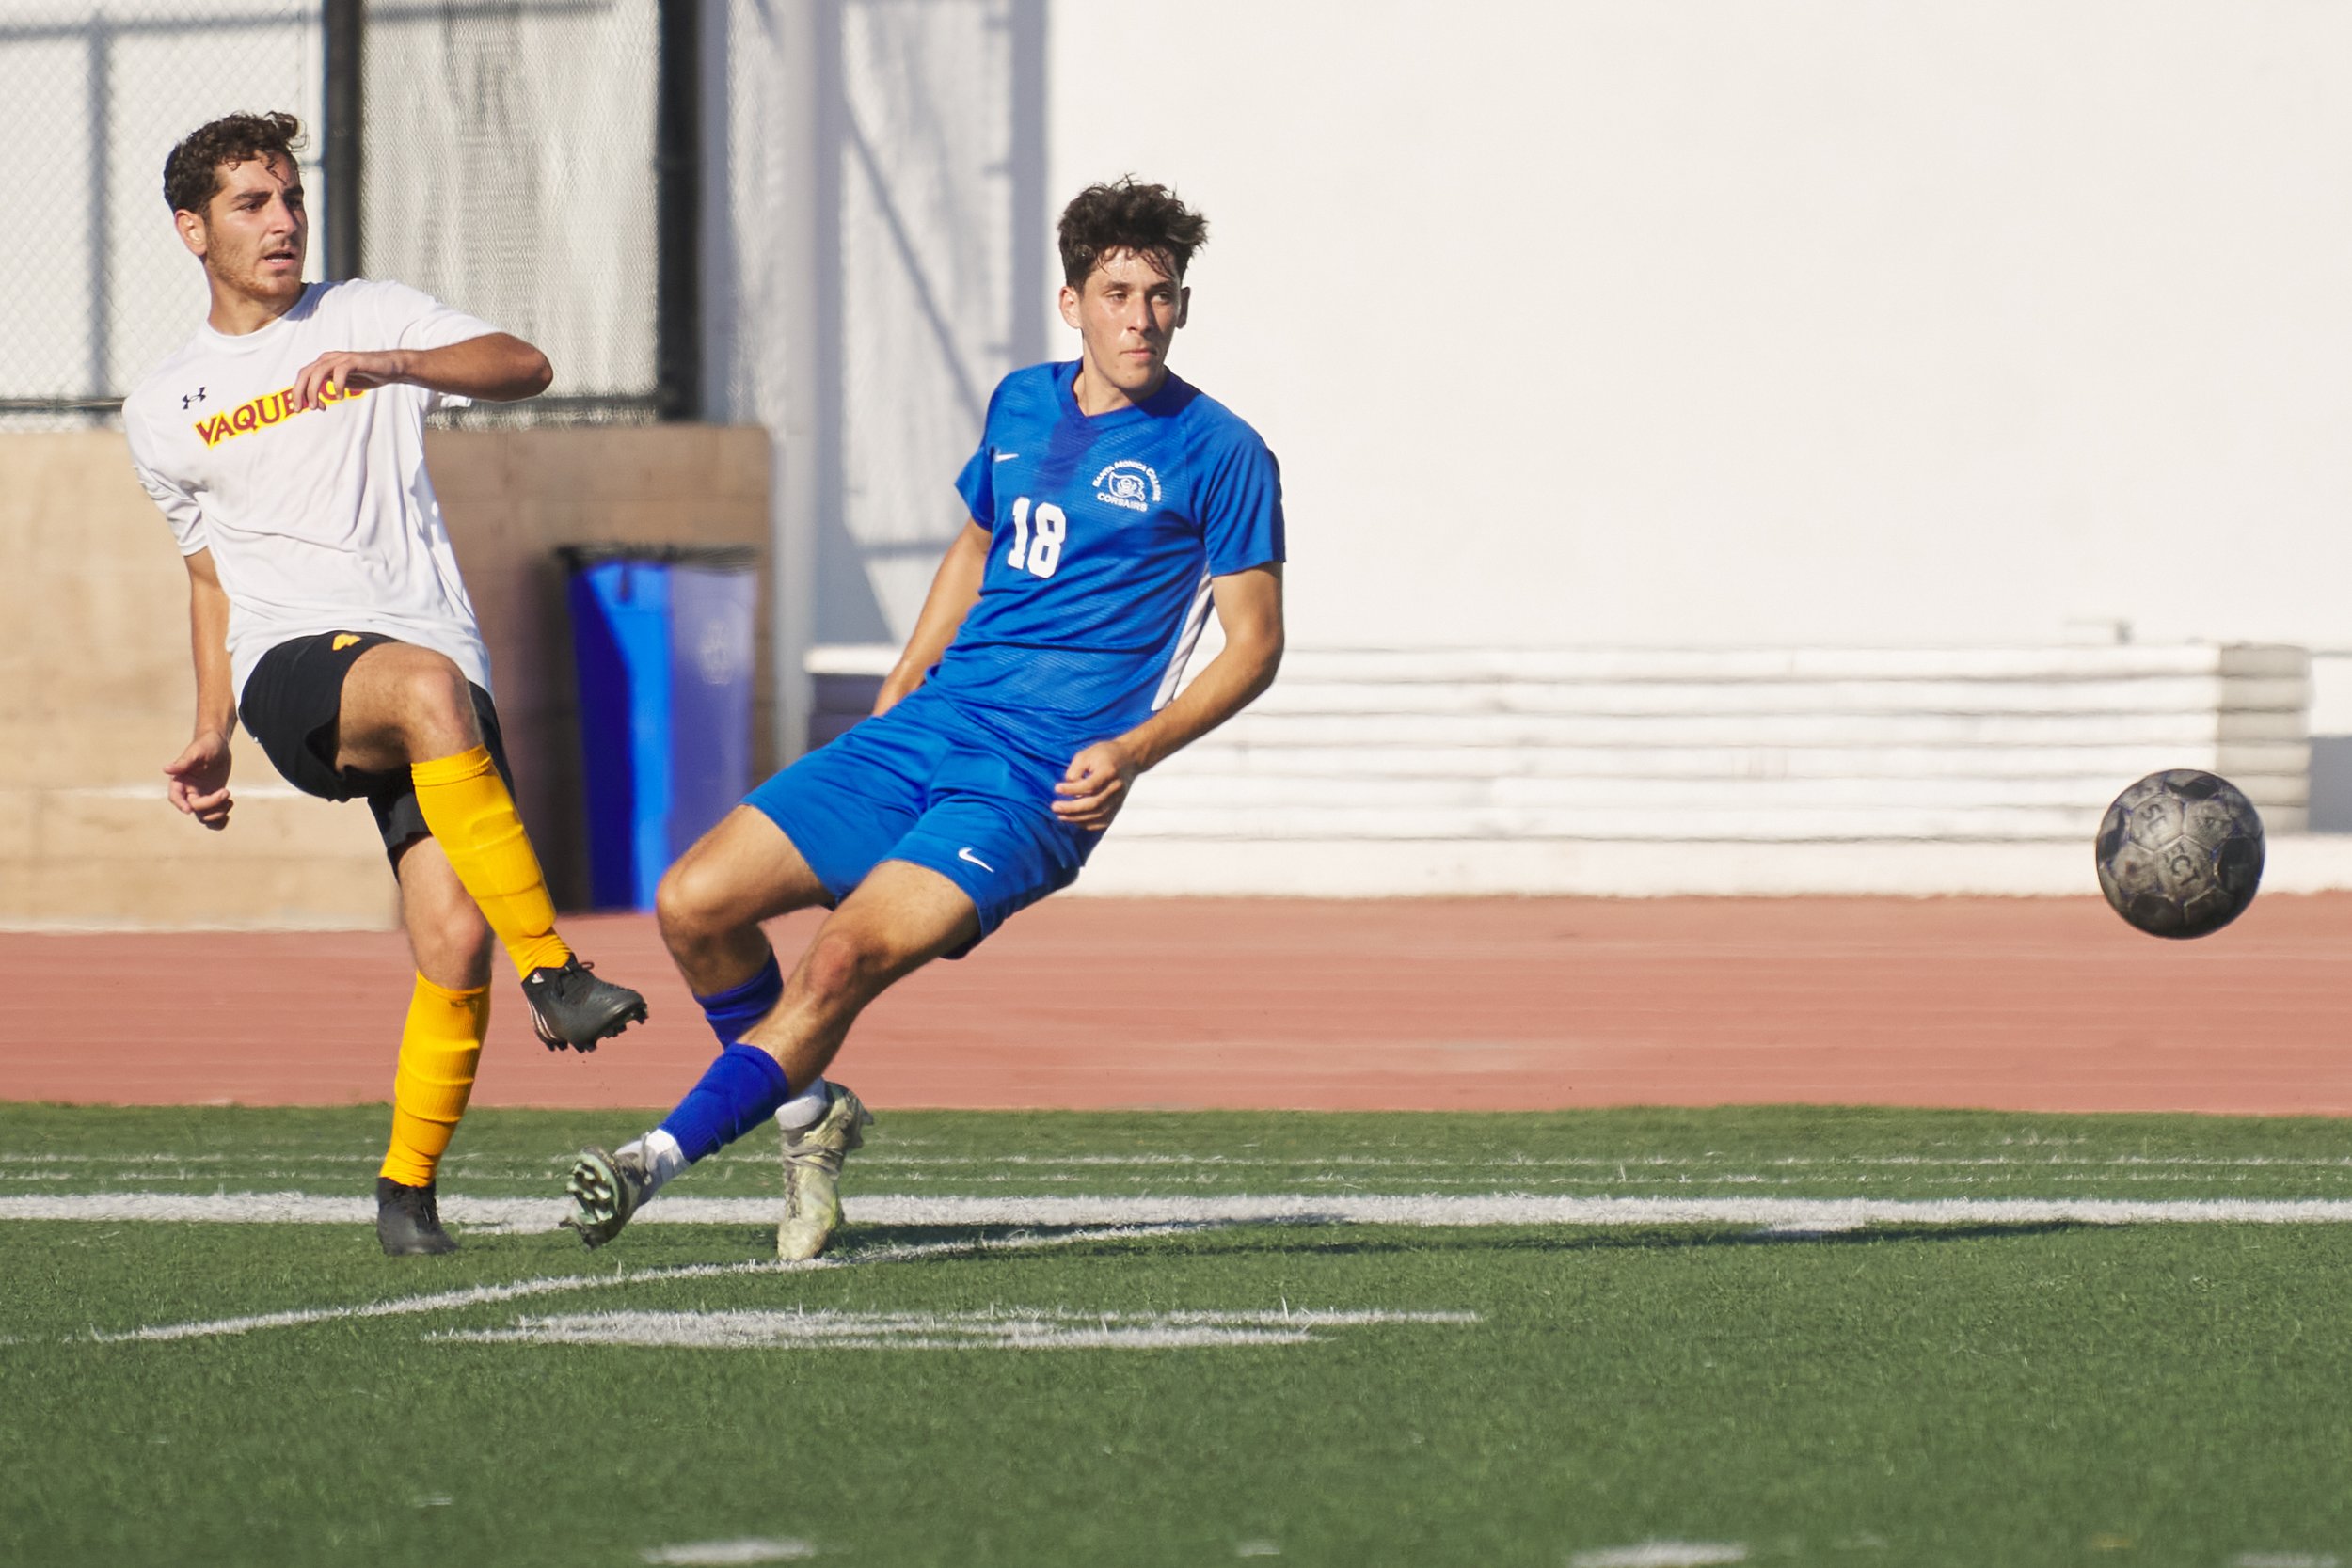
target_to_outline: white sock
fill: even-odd
[[[803,1131],[821,1120],[830,1104],[830,1090],[825,1081],[821,1077],[808,1088],[785,1102],[774,1114],[780,1127],[787,1131]]]
[[[644,1156],[649,1174],[649,1180],[640,1197],[640,1203],[650,1199],[669,1180],[686,1168],[688,1163],[676,1139],[662,1129],[657,1128],[641,1138],[624,1146],[615,1153],[626,1154],[635,1150]]]

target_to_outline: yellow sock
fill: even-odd
[[[478,746],[464,753],[411,764],[411,776],[421,814],[459,879],[482,911],[523,977],[539,968],[562,965],[573,956],[554,931],[554,911],[540,866],[509,792],[485,747]]]
[[[409,1187],[432,1184],[439,1161],[469,1100],[488,1018],[488,988],[455,990],[441,988],[419,974],[402,1038],[394,1086],[394,1107],[389,1147],[379,1174]]]

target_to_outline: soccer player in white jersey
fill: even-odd
[[[292,115],[230,115],[189,134],[166,160],[165,193],[181,240],[202,265],[211,293],[207,321],[125,400],[124,418],[135,472],[170,524],[188,570],[197,712],[191,741],[166,768],[169,801],[206,829],[225,829],[231,814],[230,736],[241,722],[288,782],[320,798],[368,800],[393,867],[417,973],[396,1068],[391,1143],[377,1183],[379,1242],[389,1255],[453,1251],[437,1214],[436,1172],[469,1096],[486,1024],[492,938],[511,956],[543,1042],[585,1052],[646,1014],[642,995],[592,974],[558,936],[541,868],[514,806],[485,649],[423,464],[423,418],[443,404],[532,397],[549,385],[550,366],[538,349],[398,283],[303,283],[308,228]]]
[[[1072,882],[1141,773],[1240,710],[1274,679],[1283,643],[1284,525],[1276,461],[1250,426],[1168,371],[1167,355],[1189,308],[1184,276],[1206,224],[1165,187],[1124,181],[1084,190],[1060,216],[1061,315],[1081,340],[1078,359],[1014,371],[995,388],[977,449],[957,480],[961,521],[873,717],[764,784],[669,871],[657,900],[663,937],[717,1035],[723,1054],[661,1125],[614,1152],[584,1150],[572,1174],[573,1225],[591,1246],[605,1243],[675,1173],[772,1117],[783,1130],[787,1203],[776,1247],[786,1259],[815,1256],[840,1220],[836,1176],[869,1118],[854,1094],[823,1077],[859,1011],[892,983],[935,958],[961,958],[1020,909]],[[834,910],[787,978],[761,921],[815,905]],[[1223,649],[1181,693],[1178,681],[1212,606],[1226,637]]]

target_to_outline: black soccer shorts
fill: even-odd
[[[332,632],[294,639],[271,648],[255,666],[238,704],[238,717],[283,778],[305,793],[330,800],[367,800],[392,863],[408,845],[429,833],[407,769],[373,771],[335,767],[342,685],[354,661],[370,647],[397,640],[379,633]],[[469,682],[478,725],[495,765],[511,791],[513,781],[493,701],[486,689]]]

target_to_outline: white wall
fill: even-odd
[[[1129,171],[1175,184],[1212,219],[1177,368],[1260,425],[1283,459],[1292,524],[1294,639],[1303,644],[1968,644],[2078,639],[2116,620],[2145,641],[2246,639],[2343,647],[2352,588],[2352,295],[2344,280],[2352,199],[2352,8],[2303,2],[1787,0],[1662,5],[1650,0],[1200,0],[1152,8],[1057,0],[1050,12],[1047,187],[1057,204],[1083,182]]]
[[[804,736],[811,695],[803,657],[814,643],[896,643],[911,628],[941,551],[962,520],[951,481],[976,444],[988,392],[1008,370],[1043,356],[1043,93],[1040,90],[1046,0],[705,0],[707,82],[725,84],[724,114],[710,116],[706,332],[711,417],[767,425],[776,438],[777,734]]]

